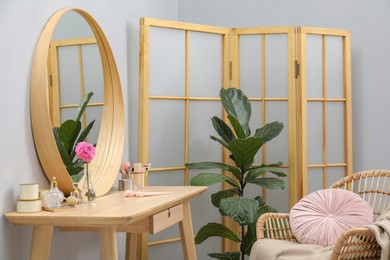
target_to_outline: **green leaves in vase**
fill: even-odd
[[[226,238],[232,241],[240,243],[240,252],[213,253],[208,255],[212,258],[238,260],[249,254],[252,246],[256,239],[256,222],[260,215],[266,212],[275,212],[274,208],[265,204],[260,196],[253,198],[244,197],[245,187],[250,184],[259,186],[266,189],[284,189],[285,185],[284,181],[278,178],[287,176],[280,168],[282,163],[267,164],[255,163],[255,157],[263,145],[278,136],[283,129],[283,124],[279,122],[271,122],[256,130],[254,135],[250,137],[251,133],[249,125],[251,114],[251,105],[244,93],[240,89],[232,88],[226,89],[222,88],[220,92],[221,101],[230,124],[215,116],[211,118],[212,124],[219,137],[210,136],[211,139],[218,142],[228,150],[233,164],[231,165],[218,162],[199,162],[186,164],[187,168],[204,170],[217,169],[230,172],[231,176],[225,175],[220,173],[204,172],[193,177],[190,181],[190,185],[201,186],[208,186],[223,182],[229,184],[229,189],[219,191],[211,195],[211,203],[218,208],[221,215],[229,217],[241,227],[241,237],[220,223],[208,223],[199,230],[195,239],[196,245],[213,236]],[[271,173],[277,177],[264,177],[264,173]]]

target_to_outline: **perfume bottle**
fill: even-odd
[[[53,208],[60,208],[62,203],[64,199],[64,195],[62,191],[58,189],[58,184],[55,177],[54,176],[51,182],[51,186],[50,190],[45,193],[44,198],[44,203],[46,207]]]

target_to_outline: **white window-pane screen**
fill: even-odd
[[[183,186],[184,184],[184,171],[163,171],[159,172],[150,172],[148,175],[148,185],[151,186]]]
[[[262,127],[262,102],[257,102],[251,101],[251,118],[249,126],[250,126],[251,132],[251,136],[253,136],[256,130],[257,129]],[[255,159],[255,163],[258,163],[262,161],[262,152],[261,148],[257,154],[256,153]]]
[[[323,114],[322,116],[323,111],[322,102],[309,102],[307,105],[307,124],[308,132],[307,136],[308,156],[308,164],[322,164],[323,162],[323,119]]]
[[[285,177],[280,177],[280,179],[284,181],[286,187],[282,190],[267,190],[266,201],[267,204],[273,207],[279,212],[289,212],[290,207],[289,202],[289,176]],[[267,177],[276,177],[276,176],[270,173],[267,173]],[[288,169],[282,169],[288,176]]]
[[[184,102],[171,100],[168,101],[154,100],[149,101],[149,161],[153,164],[153,168],[175,166],[184,166],[184,121],[185,117],[184,112]]]
[[[95,122],[87,137],[88,142],[95,143],[97,143],[101,124],[101,120],[103,111],[103,107],[101,106],[93,106],[91,107],[87,107],[86,112],[86,123],[87,125],[94,120],[95,120]]]
[[[222,36],[213,34],[190,32],[190,41],[189,76],[189,96],[212,97],[218,97],[219,91],[222,86]]]
[[[150,69],[149,84],[149,94],[153,96],[155,95],[160,96],[185,96],[185,31],[152,27],[150,30],[150,58],[149,65]]]
[[[62,108],[61,111],[61,122],[64,122],[70,119],[74,120],[77,110],[77,108]]]
[[[327,163],[341,163],[345,162],[345,149],[344,142],[345,144],[344,125],[344,103],[340,102],[327,102],[327,123],[326,127],[327,131]]]
[[[307,77],[307,97],[311,98],[316,97],[314,98],[319,98],[323,96],[322,91],[322,83],[323,75],[322,71],[323,67],[322,50],[322,36],[318,35],[307,35],[306,61],[307,65],[306,67],[307,69],[306,73]]]
[[[326,39],[326,71],[327,93],[327,98],[344,98],[344,91],[343,84],[344,80],[343,57],[343,37],[327,36]]]
[[[88,45],[83,45],[82,48],[83,72],[84,74],[84,83],[85,93],[94,92],[93,98],[93,102],[104,102],[104,78],[102,68],[102,64],[100,55],[99,50],[97,44],[90,44]]]
[[[265,35],[265,60],[266,82],[266,97],[271,97],[284,98],[288,97],[288,54],[287,35],[284,34],[276,35]]]
[[[183,251],[181,241],[177,241],[177,242],[167,244],[163,244],[151,246],[148,249],[148,259],[164,259],[164,256],[169,256],[169,260],[180,260],[185,259],[183,253]],[[198,255],[202,255],[203,254],[199,251],[198,250]],[[198,245],[196,248],[198,249]],[[178,225],[173,225],[176,226]],[[170,229],[169,227],[168,230]],[[154,235],[149,235],[152,236]]]
[[[333,184],[345,177],[345,168],[343,167],[328,167],[327,170],[327,186],[329,187]]]
[[[189,162],[208,161],[222,161],[222,145],[219,143],[210,139],[210,135],[217,136],[215,137],[220,138],[218,134],[213,128],[212,123],[210,119],[214,116],[221,118],[222,113],[222,109],[221,102],[217,101],[191,101],[189,107]]]
[[[89,25],[81,15],[73,11],[71,11],[64,14],[59,21],[56,26],[52,36],[52,40],[57,40],[77,38],[90,38],[94,37],[93,31],[91,29]]]
[[[315,191],[320,190],[324,188],[323,179],[323,168],[309,168],[308,171],[308,194]]]
[[[79,63],[78,48],[75,46],[71,46],[69,47],[62,47],[58,48],[58,56],[59,76],[60,90],[61,100],[61,104],[77,104],[81,101],[80,94],[80,68]]]
[[[280,135],[275,138],[266,144],[267,150],[266,149],[267,159],[267,163],[275,163],[281,161],[286,165],[290,164],[289,163],[288,158],[289,151],[288,132],[288,102],[268,101],[270,102],[266,102],[266,115],[267,123],[270,123],[274,121],[278,121],[283,123],[284,128]]]
[[[239,79],[240,89],[242,89],[247,96],[254,97],[262,97],[261,93],[262,79],[262,57],[261,36],[257,35],[240,35],[239,38]]]

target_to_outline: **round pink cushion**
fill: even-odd
[[[324,189],[312,193],[301,199],[297,204],[293,206],[290,212],[290,223],[292,231],[298,242],[306,244],[315,244],[323,246],[327,246],[334,245],[341,234],[346,230],[356,227],[360,227],[372,223],[373,217],[373,211],[370,205],[358,195],[350,191],[342,189]]]

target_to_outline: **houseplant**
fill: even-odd
[[[221,119],[215,116],[211,120],[214,128],[221,138],[210,136],[211,139],[220,143],[230,152],[230,157],[233,165],[216,162],[202,162],[185,164],[190,169],[219,169],[232,174],[230,175],[205,172],[195,176],[190,180],[191,185],[202,186],[207,186],[223,182],[229,183],[230,188],[211,195],[211,201],[223,216],[228,216],[241,227],[241,237],[220,223],[208,223],[199,230],[195,238],[195,243],[199,244],[210,237],[215,236],[222,237],[240,243],[240,251],[235,252],[215,253],[209,254],[210,257],[220,259],[244,259],[245,255],[249,255],[252,246],[256,239],[256,221],[261,214],[276,210],[270,206],[265,204],[260,195],[254,198],[245,197],[244,191],[247,184],[254,184],[266,189],[284,189],[285,185],[283,180],[275,177],[263,177],[264,173],[269,172],[279,177],[287,176],[279,167],[283,163],[267,164],[254,164],[255,156],[263,145],[279,135],[283,128],[283,124],[279,122],[272,122],[256,130],[252,137],[249,123],[251,115],[251,105],[245,95],[241,90],[233,88],[226,89],[222,88],[220,94],[222,104],[227,114],[230,126]]]
[[[60,154],[63,162],[69,174],[76,184],[82,177],[82,173],[84,169],[84,162],[79,158],[75,157],[75,148],[77,144],[85,140],[93,126],[95,119],[91,122],[83,129],[81,129],[81,123],[80,119],[86,108],[93,94],[93,91],[84,96],[79,105],[74,119],[70,119],[62,123],[60,127],[53,127],[53,132],[57,147]]]

